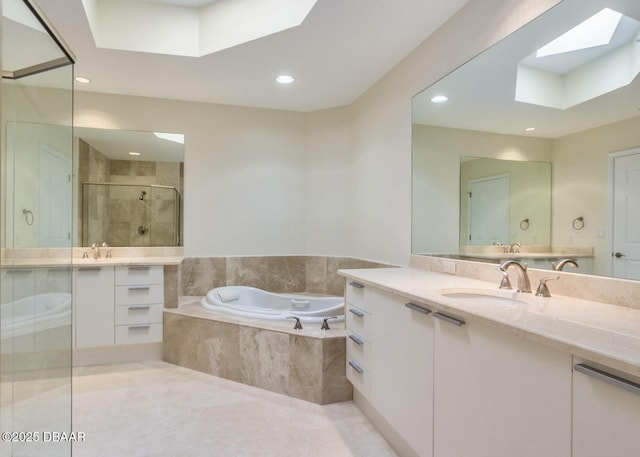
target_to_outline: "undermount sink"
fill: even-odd
[[[516,293],[500,293],[500,291],[493,292],[489,290],[467,289],[447,289],[439,291],[441,296],[459,301],[459,302],[473,304],[496,304],[517,305],[526,304],[526,302],[518,299]]]

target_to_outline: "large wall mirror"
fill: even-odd
[[[7,130],[7,146],[20,151],[12,160],[36,164],[28,169],[38,171],[15,179],[7,189],[11,200],[17,204],[7,206],[6,221],[16,221],[6,227],[17,227],[9,233],[15,248],[56,247],[69,245],[69,239],[77,246],[101,245],[135,247],[158,246],[181,246],[183,222],[182,212],[183,188],[184,137],[180,134],[75,127],[73,131],[74,158],[61,154],[57,133],[60,129],[50,125],[22,122],[11,122]],[[47,198],[56,198],[65,203],[65,211],[58,210],[50,215],[47,209]],[[60,174],[54,164],[73,162],[73,174],[69,176],[68,167],[60,167]],[[16,162],[16,169],[27,168]],[[73,186],[62,185],[71,181]]]
[[[494,262],[515,257],[529,262],[532,267],[551,268],[552,261],[572,257],[580,266],[578,272],[640,280],[640,245],[633,241],[640,237],[640,178],[640,136],[640,3],[636,0],[565,0],[413,98],[412,254],[452,256]]]

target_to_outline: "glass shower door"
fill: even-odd
[[[0,456],[71,456],[72,306],[71,262],[72,254],[72,183],[73,145],[72,124],[73,58],[36,7],[26,0],[2,0],[3,13],[2,24],[2,113],[0,133],[2,148],[0,251],[0,424]]]

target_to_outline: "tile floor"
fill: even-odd
[[[158,361],[151,362],[75,368],[73,382],[73,429],[86,434],[86,442],[73,444],[73,457],[123,456],[192,457],[204,456],[315,457],[374,457],[397,456],[388,444],[375,430],[352,402],[320,406]]]

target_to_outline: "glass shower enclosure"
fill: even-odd
[[[2,149],[0,183],[0,430],[0,456],[71,456],[71,441],[52,438],[71,435],[72,327],[72,244],[72,184],[73,140],[72,129],[73,107],[73,56],[34,3],[28,0],[2,0],[2,108],[0,134]]]
[[[100,244],[105,241],[109,246],[127,246],[131,247],[152,246],[180,246],[180,194],[173,186],[105,183],[82,183],[82,246],[90,246],[94,243]]]

